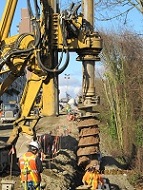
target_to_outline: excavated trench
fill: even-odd
[[[47,156],[43,163],[44,170],[42,174],[42,184],[46,184],[45,190],[64,190],[73,189],[73,190],[77,187],[82,184],[81,179],[82,179],[83,171],[77,164],[77,158],[76,154],[77,146],[78,143],[72,136],[68,135],[66,136],[61,136],[60,139],[60,148],[52,158],[50,158]],[[14,165],[12,175],[10,175],[10,168],[7,168],[3,174],[2,172],[1,178],[8,184],[12,179],[12,182],[16,182],[14,184],[14,189],[16,190],[20,190],[20,171]],[[2,183],[0,188],[1,190],[2,188]]]
[[[52,134],[59,137],[58,142],[57,151],[53,158],[51,159],[47,157],[44,162],[45,166],[45,169],[42,175],[44,180],[47,185],[47,189],[64,190],[71,189],[75,189],[82,184],[82,177],[85,171],[86,166],[88,166],[91,161],[98,162],[99,154],[99,129],[98,124],[99,122],[96,117],[89,116],[87,117],[81,117],[77,119],[73,118],[69,120],[69,116],[63,116],[62,121],[58,117],[57,120],[56,125],[53,122],[53,120],[49,121],[48,126],[52,126],[54,128],[54,132]],[[48,127],[51,133],[50,128]]]
[[[40,122],[36,127],[37,136],[38,135],[52,134],[54,136],[59,136],[58,147],[55,153],[52,157],[46,156],[46,158],[43,162],[44,170],[42,174],[42,184],[46,184],[46,190],[58,190],[77,189],[75,188],[82,184],[81,180],[84,170],[79,166],[77,165],[78,161],[76,153],[78,148],[78,132],[77,121],[72,120],[72,121],[67,119],[69,118],[65,114],[64,116],[51,118],[43,118]],[[20,190],[20,175],[19,177],[20,172],[18,168],[18,167],[13,165],[13,172],[12,172],[10,167],[6,168],[6,170],[1,174],[0,179],[4,180],[6,181],[3,182],[8,184],[12,179],[12,184],[14,181],[14,189]],[[2,189],[2,185],[5,185],[2,183],[0,187],[0,189]]]
[[[42,176],[42,185],[46,184],[45,190],[66,190],[70,189],[74,190],[77,189],[81,189],[82,181],[82,175],[83,177],[85,167],[89,164],[89,160],[97,161],[99,148],[99,136],[98,119],[91,117],[84,117],[79,120],[69,120],[67,116],[60,116],[62,117],[47,118],[43,118],[36,128],[37,135],[50,134],[59,137],[59,142],[57,150],[51,159],[48,155],[43,163],[44,169]],[[7,184],[11,181],[14,183],[14,190],[20,190],[20,179],[18,167],[13,166],[13,172],[11,171],[11,167],[7,168],[0,176],[0,180],[6,180]],[[116,175],[113,176],[105,175],[108,179],[110,176],[112,180],[116,178],[117,185],[119,181],[118,177],[122,179],[124,175],[120,176]],[[125,178],[122,184],[121,182],[119,186],[125,186]],[[2,189],[2,185],[5,185],[0,183],[0,189]],[[130,188],[125,188],[132,190],[131,186]]]

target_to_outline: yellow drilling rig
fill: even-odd
[[[19,134],[24,134],[29,135],[33,138],[36,138],[35,127],[41,117],[48,117],[48,118],[59,115],[59,88],[58,77],[68,66],[70,59],[70,52],[74,52],[77,53],[77,61],[80,61],[82,65],[82,95],[79,106],[80,114],[78,125],[79,133],[79,140],[77,153],[78,159],[78,165],[84,168],[92,162],[97,161],[100,152],[99,145],[99,140],[98,113],[95,108],[98,103],[98,97],[96,97],[95,86],[95,62],[100,60],[99,55],[102,49],[102,40],[98,32],[94,32],[94,0],[82,0],[80,5],[72,3],[68,10],[59,10],[59,4],[58,0],[34,0],[32,4],[30,0],[27,0],[27,5],[31,22],[32,29],[33,33],[28,33],[18,34],[14,36],[9,36],[9,34],[13,17],[18,0],[7,0],[3,14],[0,23],[0,73],[6,72],[8,73],[7,77],[0,85],[0,95],[6,92],[9,86],[19,77],[24,75],[26,70],[30,71],[32,76],[27,80],[20,102],[21,115],[14,123],[13,130],[5,146],[17,145]],[[64,64],[61,64],[61,58],[64,53],[66,57]],[[36,108],[37,111],[34,115],[32,110]],[[4,147],[0,148],[3,150]]]

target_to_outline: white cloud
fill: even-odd
[[[59,97],[60,95],[60,99],[63,98],[67,97],[66,96],[66,92],[67,93],[72,97],[74,98],[79,92],[81,90],[82,78],[79,78],[83,76],[80,76],[78,77],[70,74],[70,77],[67,79],[64,74],[60,75],[59,80],[60,92]]]
[[[65,98],[66,96],[66,92],[73,98],[74,98],[81,92],[82,88],[82,62],[76,61],[77,54],[75,53],[70,53],[70,62],[67,68],[63,73],[59,75],[59,81],[60,91],[59,98]],[[95,77],[99,77],[103,76],[105,70],[104,67],[101,62],[97,62],[96,64],[95,62]]]

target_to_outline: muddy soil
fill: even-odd
[[[39,122],[36,128],[37,135],[53,133],[51,134],[60,136],[60,140],[59,149],[55,155],[51,158],[47,158],[43,163],[44,169],[42,176],[42,184],[46,184],[45,190],[66,190],[70,189],[75,190],[77,187],[82,185],[81,179],[84,173],[82,169],[77,166],[77,160],[76,153],[78,141],[78,134],[77,121],[70,121],[66,115],[63,116],[50,118],[42,118]],[[108,150],[107,146],[107,142],[105,139],[105,135],[101,132],[100,136],[101,140],[100,142],[101,146],[101,151],[103,154],[103,162],[104,168],[108,169],[113,168],[117,168],[121,169],[119,163],[112,156]],[[126,190],[124,189],[130,190],[137,189],[130,185],[127,179],[127,175],[122,174],[118,175],[112,174],[105,174],[104,177],[109,179],[111,184],[112,184],[111,189],[119,189]],[[18,171],[14,171],[12,176],[10,173],[10,169],[8,169],[7,172],[0,176],[0,180],[14,180],[15,184],[14,185],[14,190],[20,190],[20,179]],[[2,183],[0,188],[2,190]]]
[[[81,173],[83,172],[77,165],[77,159],[76,154],[78,139],[78,135],[77,122],[75,121],[69,121],[66,115],[59,117],[47,118],[43,118],[39,121],[37,127],[36,125],[36,129],[37,135],[49,134],[49,133],[55,136],[60,136],[59,145],[59,149],[56,153],[52,158],[46,157],[45,161],[43,163],[44,170],[42,174],[42,184],[46,184],[45,190],[61,190],[74,189],[81,184]],[[15,182],[14,185],[14,189],[16,190],[20,190],[20,180],[19,171],[13,171],[13,175],[10,175],[10,168],[7,168],[6,172],[1,175],[0,179],[2,183],[1,185],[0,183],[0,189],[5,186],[6,182],[7,183]]]

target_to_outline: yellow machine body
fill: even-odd
[[[20,101],[21,115],[15,122],[13,131],[7,143],[13,143],[19,133],[25,133],[30,135],[34,135],[34,128],[40,117],[58,115],[58,97],[59,89],[57,77],[65,70],[66,66],[60,71],[55,63],[58,60],[54,57],[60,52],[76,52],[79,56],[79,60],[90,64],[87,67],[92,76],[90,78],[94,79],[94,61],[99,60],[98,56],[102,48],[102,40],[100,36],[97,32],[94,32],[92,24],[90,21],[85,21],[84,15],[75,13],[67,18],[65,17],[55,10],[56,1],[46,0],[39,1],[41,8],[41,14],[39,18],[31,18],[31,21],[35,21],[39,28],[39,34],[36,30],[31,33],[9,37],[9,33],[11,26],[12,20],[15,10],[17,4],[17,0],[7,0],[4,12],[0,24],[0,44],[1,48],[0,61],[0,66],[6,65],[8,69],[2,70],[1,68],[1,73],[7,72],[8,76],[0,86],[0,96],[4,93],[16,78],[22,75],[28,70],[31,74],[26,83],[25,88]],[[94,93],[94,84],[87,84],[92,92],[88,92],[88,88],[86,91],[88,96],[84,103],[89,102],[89,95]],[[89,32],[83,27],[83,23],[89,25]],[[83,1],[84,6],[94,2],[90,0],[89,2]],[[46,12],[49,11],[50,16],[47,18]],[[47,21],[49,19],[49,24],[47,27]],[[36,43],[37,37],[39,41]],[[39,51],[41,56],[39,59]],[[64,25],[61,25],[63,21]]]

